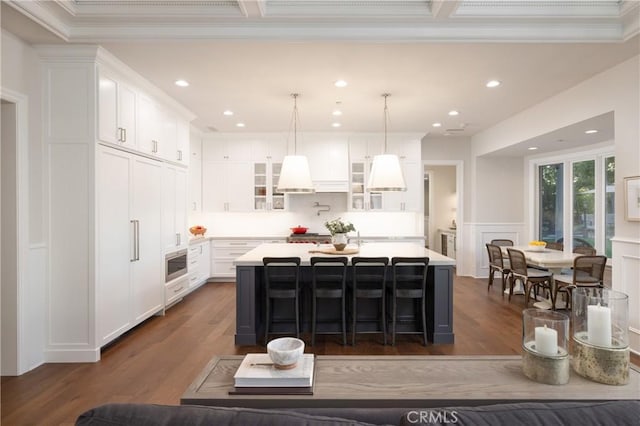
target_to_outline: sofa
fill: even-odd
[[[382,408],[292,409],[282,410],[197,406],[179,406],[144,404],[106,404],[89,410],[79,416],[75,425],[82,426],[262,426],[313,426],[416,425],[460,425],[513,426],[517,425],[538,426],[568,425],[585,426],[640,426],[640,400],[630,401],[581,402],[521,402],[468,407],[426,408]]]

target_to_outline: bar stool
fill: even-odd
[[[340,299],[340,311],[343,341],[343,345],[346,345],[346,308],[345,304],[346,294],[346,266],[348,262],[348,257],[340,256],[342,257],[311,257],[310,262],[312,269],[312,331],[311,346],[315,345],[315,334],[338,334],[332,331],[316,332],[317,321],[318,299]]]
[[[391,294],[392,314],[392,345],[395,345],[396,333],[401,334],[423,334],[424,345],[427,346],[426,307],[426,285],[429,257],[393,257],[391,261],[393,274],[393,284],[390,290]],[[422,330],[414,331],[410,331],[396,332],[396,323],[398,319],[398,299],[410,299],[419,304],[421,313]],[[416,321],[418,309],[416,306],[415,311],[415,315],[412,321]]]
[[[263,257],[265,288],[265,327],[264,342],[267,343],[268,339],[270,324],[273,319],[272,306],[272,301],[289,299],[294,301],[295,323],[295,334],[298,339],[300,335],[300,313],[299,302],[300,296],[299,273],[300,257]]]
[[[352,297],[352,345],[356,344],[356,333],[383,333],[383,344],[387,345],[386,316],[385,284],[387,267],[389,260],[387,257],[353,257],[351,261],[353,266]],[[358,315],[357,316],[358,299],[380,299],[378,317],[373,320],[381,322],[379,330],[357,331]]]

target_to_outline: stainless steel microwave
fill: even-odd
[[[183,275],[187,274],[187,249],[165,255],[165,282],[168,282]]]

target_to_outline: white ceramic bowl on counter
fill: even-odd
[[[303,353],[305,345],[303,341],[297,338],[283,337],[284,338],[279,338],[269,341],[267,345],[267,351],[275,367],[281,369],[295,368],[297,362]]]

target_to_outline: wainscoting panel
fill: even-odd
[[[629,333],[630,347],[633,352],[640,354],[640,283],[638,276],[640,269],[640,240],[634,240],[628,239],[616,238],[612,240],[613,257],[612,278],[612,289],[618,291],[625,293],[629,296]]]
[[[524,223],[475,223],[470,225],[472,234],[474,238],[473,246],[475,250],[474,256],[475,262],[472,274],[475,278],[483,278],[488,277],[489,269],[488,257],[485,245],[495,239],[509,239],[513,241],[515,245],[525,244],[526,240],[526,227]]]

